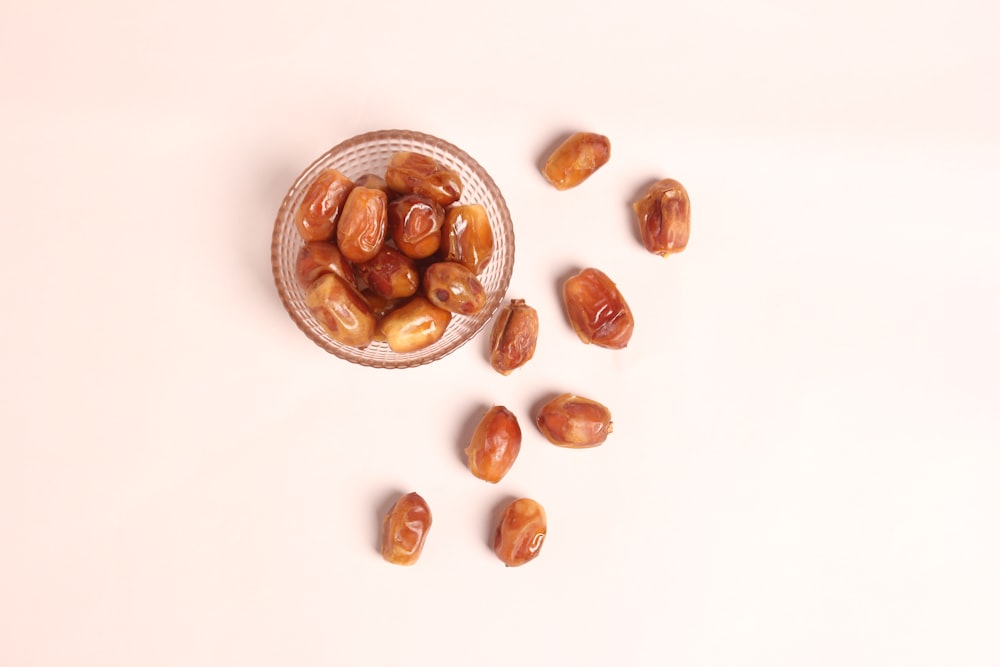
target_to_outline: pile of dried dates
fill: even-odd
[[[477,277],[493,255],[494,239],[485,208],[479,204],[456,205],[464,187],[458,174],[428,156],[403,150],[392,155],[384,175],[366,174],[355,183],[334,168],[323,170],[310,185],[294,217],[299,235],[306,241],[297,259],[294,275],[306,292],[306,306],[334,341],[362,349],[377,340],[386,342],[395,353],[411,352],[430,346],[442,337],[454,314],[474,315],[484,308],[488,294]]]
[[[412,322],[439,319],[443,329],[452,313],[470,313],[483,306],[475,275],[493,251],[486,216],[469,207],[440,208],[456,201],[462,185],[428,157],[402,153],[385,173],[389,191],[410,193],[389,203],[390,212],[385,223],[386,191],[376,177],[351,189],[333,174],[306,201],[300,230],[309,242],[300,257],[303,279],[311,284],[310,300],[319,316],[331,301],[352,311],[353,321],[364,320],[351,344],[366,345],[379,331],[395,350],[425,344],[427,339],[413,334]],[[626,348],[634,329],[633,313],[612,279],[596,268],[585,268],[563,282],[562,295],[568,321],[582,342],[614,350]],[[690,228],[690,203],[685,187],[671,178],[655,182],[633,206],[643,245],[650,253],[665,256],[685,250]],[[587,448],[602,445],[614,428],[609,408],[595,400],[565,392],[542,406],[533,420],[540,433],[552,444],[568,448]],[[465,451],[472,475],[496,484],[511,470],[521,449],[522,433],[517,417],[505,407],[496,405],[487,410],[478,424]],[[521,566],[538,556],[548,531],[545,510],[536,500],[520,497],[504,508],[495,532],[493,551],[506,566]],[[498,372],[506,376],[533,358],[538,335],[538,313],[522,299],[514,299],[496,315],[490,339],[490,364]],[[382,555],[391,564],[410,565],[417,562],[433,520],[429,506],[419,494],[410,493],[399,498],[383,518]],[[548,158],[541,173],[556,188],[563,191],[580,185],[610,159],[610,140],[599,134],[580,132],[569,137]],[[347,190],[337,231],[337,246],[306,236],[316,224],[308,211],[324,209],[328,200],[339,209],[340,190]],[[421,278],[411,262],[437,253],[441,244],[447,245],[446,259],[425,267]],[[354,263],[370,294],[366,297],[345,277],[344,260]],[[411,299],[380,318],[380,300]],[[397,250],[381,244],[387,228]],[[413,233],[405,232],[410,216],[418,219]],[[454,217],[468,218],[464,225],[446,222]],[[326,326],[343,332],[342,320]],[[422,284],[423,296],[414,296]]]

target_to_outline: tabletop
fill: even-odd
[[[995,666],[999,663],[1000,281],[996,186],[1000,173],[1000,48],[995,36],[1000,6],[985,2],[659,2],[353,3],[298,0],[277,3],[6,0],[0,7],[0,185],[5,235],[0,448],[0,664],[14,666],[376,665]],[[279,205],[298,174],[330,147],[361,132],[391,128],[428,132],[465,150],[491,174],[510,208],[517,249],[507,298],[523,298],[539,312],[538,351],[527,365],[504,377],[489,367],[486,330],[443,360],[410,370],[373,369],[342,361],[309,341],[284,311],[272,278],[269,243]],[[566,320],[560,289],[566,277],[582,267],[598,267],[615,281],[635,314],[635,335],[622,351],[582,344]],[[663,259],[643,249],[630,205],[652,179],[683,182],[691,198],[691,236],[686,251]],[[610,408],[615,430],[601,447],[573,451],[548,444],[533,422],[542,402],[563,391],[593,398]],[[471,476],[462,451],[479,416],[492,404],[508,407],[523,428],[522,450],[510,473],[495,486]],[[378,552],[382,515],[398,496],[414,490],[426,499],[435,518],[419,561],[411,568],[387,564]],[[507,569],[490,548],[500,508],[520,496],[545,506],[549,532],[537,559]],[[578,130],[610,138],[610,161],[575,190],[556,191],[538,168],[556,140]]]

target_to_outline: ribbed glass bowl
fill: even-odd
[[[273,275],[280,298],[293,321],[312,341],[331,354],[351,362],[378,368],[403,368],[419,366],[441,359],[470,340],[486,325],[498,308],[507,291],[514,262],[514,236],[509,211],[501,193],[489,174],[467,153],[444,140],[419,132],[400,130],[381,130],[358,135],[335,146],[316,160],[294,182],[279,209],[272,238],[271,255]],[[474,316],[454,315],[442,338],[428,348],[408,353],[394,353],[386,343],[376,341],[364,348],[346,346],[332,339],[311,313],[305,302],[305,291],[295,278],[294,271],[299,250],[304,244],[296,229],[294,216],[310,184],[323,169],[335,168],[353,180],[369,172],[383,176],[391,154],[399,151],[411,151],[431,156],[460,175],[464,187],[458,204],[478,203],[485,207],[495,240],[494,255],[478,276],[487,293],[486,306]]]

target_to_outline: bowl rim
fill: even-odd
[[[317,346],[340,359],[371,368],[398,369],[419,367],[439,360],[454,352],[479,335],[501,306],[509,289],[515,253],[515,241],[510,211],[502,192],[486,169],[463,149],[439,137],[418,131],[397,129],[384,129],[364,132],[343,140],[317,157],[301,172],[288,189],[279,207],[272,232],[271,245],[271,260],[272,276],[282,305],[297,327]],[[280,236],[283,220],[288,218],[290,209],[299,192],[321,163],[327,163],[335,154],[345,152],[352,148],[373,141],[386,139],[401,142],[411,141],[435,145],[453,155],[455,160],[463,163],[480,175],[486,188],[495,199],[501,218],[499,224],[507,230],[505,242],[508,268],[502,270],[498,288],[499,298],[479,324],[464,336],[431,354],[407,359],[374,359],[349,354],[348,349],[316,334],[300,317],[292,303],[289,288],[280,277]],[[336,168],[335,164],[327,164],[325,168]]]

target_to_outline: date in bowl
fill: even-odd
[[[493,180],[478,162],[461,149],[439,138],[414,131],[398,130],[381,130],[361,134],[336,145],[313,162],[294,182],[281,204],[274,227],[271,249],[272,270],[279,297],[292,320],[309,339],[328,352],[350,362],[377,368],[405,368],[423,365],[443,358],[473,338],[490,320],[500,305],[508,288],[514,262],[514,236],[510,214],[503,196]],[[375,341],[363,348],[347,346],[333,339],[306,306],[306,289],[296,280],[295,267],[299,252],[304,243],[296,228],[294,217],[310,185],[324,169],[335,168],[353,181],[368,173],[383,174],[392,155],[400,150],[428,155],[459,174],[463,184],[462,194],[456,204],[480,204],[485,208],[494,239],[494,254],[478,276],[486,292],[486,305],[475,314],[454,316],[440,339],[428,347],[410,352],[394,352],[385,342]]]

